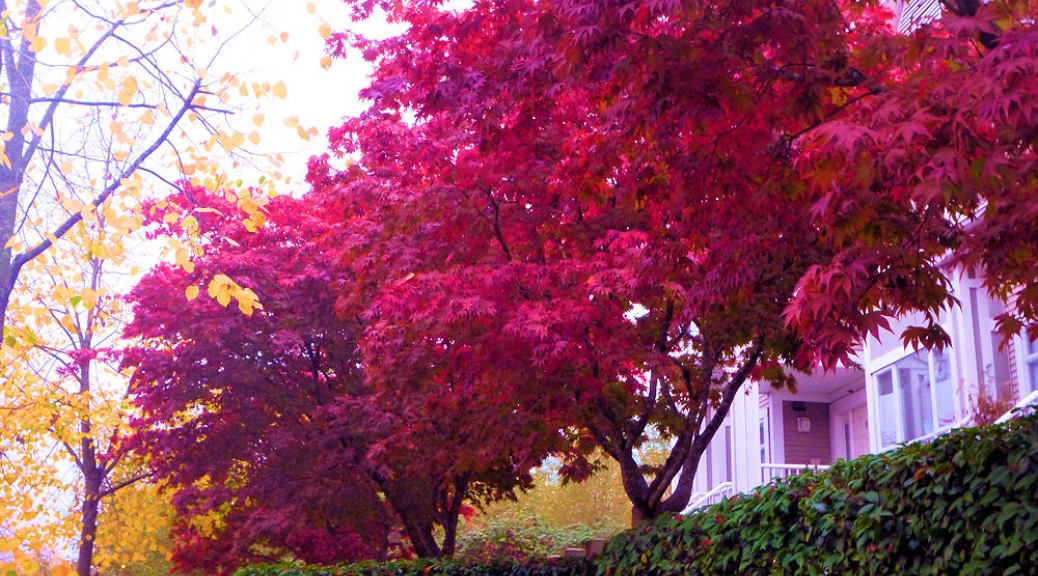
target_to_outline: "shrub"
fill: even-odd
[[[567,547],[581,547],[585,541],[596,537],[596,533],[589,527],[578,525],[563,527],[550,526],[535,519],[519,520],[508,518],[497,518],[489,521],[483,528],[468,530],[459,536],[457,558],[461,560],[475,562],[486,562],[492,560],[519,560],[541,558],[560,553]]]
[[[891,452],[839,462],[824,473],[800,475],[686,516],[662,518],[613,539],[597,562],[599,575],[656,575],[859,574],[946,574],[1029,573],[1038,563],[1038,417],[1030,416],[997,427],[958,429],[927,444],[909,444]]]
[[[594,576],[595,568],[591,561],[581,558],[559,558],[520,562],[501,560],[478,563],[473,563],[450,560],[431,560],[397,561],[380,563],[366,562],[349,565],[323,566],[303,566],[290,564],[249,566],[238,570],[234,576]]]

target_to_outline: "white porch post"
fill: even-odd
[[[736,492],[747,492],[760,484],[761,472],[759,433],[760,416],[759,411],[759,383],[754,382],[745,385],[743,393],[739,393],[735,399],[731,413],[733,418],[732,447],[733,454],[729,455],[733,463],[733,481]]]

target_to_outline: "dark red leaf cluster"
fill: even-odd
[[[388,382],[369,378],[358,348],[367,322],[344,293],[363,286],[346,268],[340,245],[350,208],[333,197],[276,198],[266,206],[267,224],[255,234],[244,231],[236,205],[198,188],[172,202],[170,210],[195,210],[208,247],[191,274],[167,265],[152,271],[130,295],[136,315],[126,334],[140,343],[124,352],[124,365],[134,369],[132,392],[142,412],[135,441],[149,456],[155,474],[175,490],[175,561],[179,570],[229,571],[245,562],[275,559],[286,553],[310,563],[386,557],[388,531],[399,526],[408,535],[414,550],[423,556],[447,553],[453,544],[432,538],[437,524],[451,532],[470,501],[494,499],[529,481],[529,467],[540,459],[500,444],[500,438],[522,432],[511,405],[495,406],[489,399],[475,398],[465,387],[426,394],[421,369]],[[204,282],[218,272],[257,293],[264,309],[248,317],[205,296],[184,303],[183,287]]]

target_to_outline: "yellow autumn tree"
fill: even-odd
[[[228,185],[237,160],[227,158],[248,143],[258,143],[259,133],[232,128],[231,117],[257,99],[283,98],[287,89],[283,81],[248,82],[218,68],[226,42],[255,20],[262,10],[240,0],[239,17],[222,19],[233,27],[220,31],[205,10],[233,11],[231,2],[209,3],[203,8],[201,0],[168,1],[72,0],[0,0],[0,124],[0,239],[4,244],[0,257],[0,322],[6,341],[21,341],[22,334],[5,330],[20,312],[10,304],[25,265],[41,255],[90,211],[105,211],[108,199],[114,196],[140,197],[150,186],[174,186],[181,178],[195,179],[213,188]],[[132,229],[133,221],[117,223],[112,216],[109,226]]]
[[[118,371],[115,346],[126,312],[106,278],[125,266],[125,241],[124,232],[108,227],[103,217],[92,213],[66,233],[66,239],[26,265],[24,285],[34,301],[20,304],[33,312],[18,324],[26,341],[13,346],[4,343],[4,413],[0,419],[0,449],[3,453],[3,481],[0,486],[0,549],[9,554],[13,565],[5,568],[24,574],[33,574],[41,557],[52,558],[51,574],[69,571],[63,556],[74,551],[79,574],[90,574],[91,567],[126,564],[156,549],[165,524],[163,503],[147,480],[147,468],[129,452],[124,440],[132,407],[128,402],[125,377]],[[99,515],[108,514],[107,531],[99,531]],[[107,540],[99,549],[99,536]]]
[[[153,485],[143,482],[147,468],[119,443],[133,409],[127,401],[124,377],[115,370],[108,354],[123,318],[115,273],[131,273],[126,251],[142,221],[141,201],[181,192],[180,181],[234,191],[249,216],[242,225],[251,229],[262,224],[263,201],[230,176],[244,163],[260,163],[260,170],[276,176],[278,157],[248,151],[258,144],[263,102],[286,97],[284,81],[245,79],[228,69],[227,44],[258,19],[267,0],[136,0],[0,0],[0,371],[0,573],[34,574],[42,557],[51,559],[50,574],[67,573],[69,556],[76,556],[75,571],[86,576],[95,568],[122,565],[158,545],[154,537],[162,528],[164,508]],[[210,297],[236,299],[244,312],[260,307],[254,296],[227,277],[216,274],[210,284]],[[169,245],[175,259],[188,267],[191,245]],[[293,118],[284,121],[305,138],[315,134]],[[190,211],[175,216],[188,229],[194,217]],[[184,294],[169,295],[171,306],[184,302]],[[267,193],[277,178],[266,179]]]

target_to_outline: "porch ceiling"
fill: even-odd
[[[860,368],[840,368],[833,372],[824,372],[820,370],[810,375],[796,372],[797,390],[796,396],[824,397],[830,401],[860,389],[865,386],[865,374]]]

